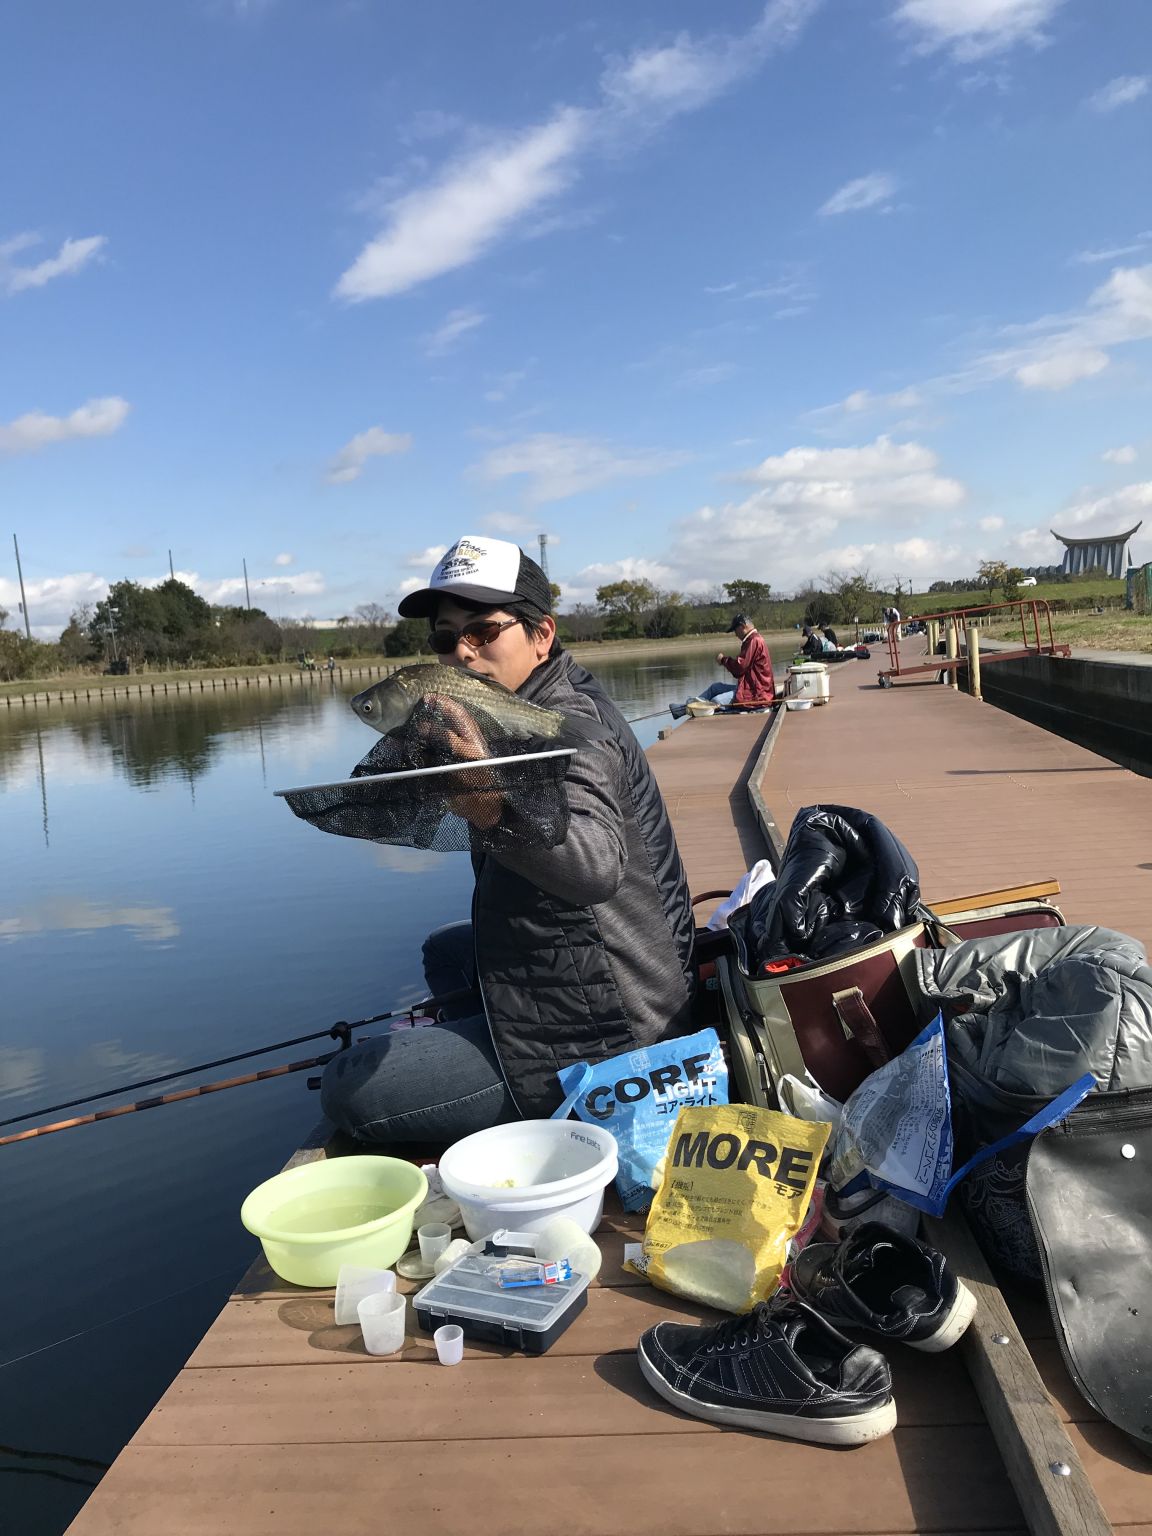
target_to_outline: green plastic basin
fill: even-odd
[[[268,1264],[284,1280],[307,1287],[335,1286],[340,1268],[344,1263],[389,1269],[404,1252],[411,1241],[414,1213],[427,1196],[427,1178],[411,1163],[385,1156],[361,1155],[319,1160],[279,1173],[250,1192],[239,1213],[244,1226],[260,1239]]]

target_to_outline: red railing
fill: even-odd
[[[964,632],[968,627],[968,621],[1007,611],[1006,618],[1014,612],[1020,620],[1021,647],[980,653],[982,664],[1037,655],[1070,655],[1070,646],[1054,640],[1050,604],[1044,599],[1032,598],[944,611],[940,613],[914,616],[914,622],[925,625],[925,635],[930,635],[927,625],[938,624],[942,638],[950,627],[956,635],[955,654],[934,656],[924,663],[909,666],[902,658],[900,648],[900,632],[912,619],[886,625],[889,666],[879,673],[881,686],[890,686],[893,678],[955,670],[967,664],[963,649]]]

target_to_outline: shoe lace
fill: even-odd
[[[774,1330],[776,1326],[772,1319],[772,1305],[766,1301],[756,1305],[750,1313],[731,1317],[718,1324],[713,1331],[708,1348],[711,1353],[729,1348],[750,1346],[755,1340]]]

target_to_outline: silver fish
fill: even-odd
[[[531,704],[494,680],[443,663],[403,667],[352,698],[351,707],[358,717],[384,735],[403,725],[422,701],[444,698],[463,706],[487,735],[497,734],[517,739],[555,740],[565,726],[565,715]]]

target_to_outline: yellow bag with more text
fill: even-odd
[[[684,1108],[678,1115],[668,1147],[662,1180],[649,1214],[641,1254],[629,1258],[627,1266],[661,1288],[728,1312],[745,1313],[775,1292],[788,1257],[788,1243],[802,1225],[814,1188],[821,1156],[831,1128],[827,1123],[803,1121],[776,1111],[743,1105]]]

